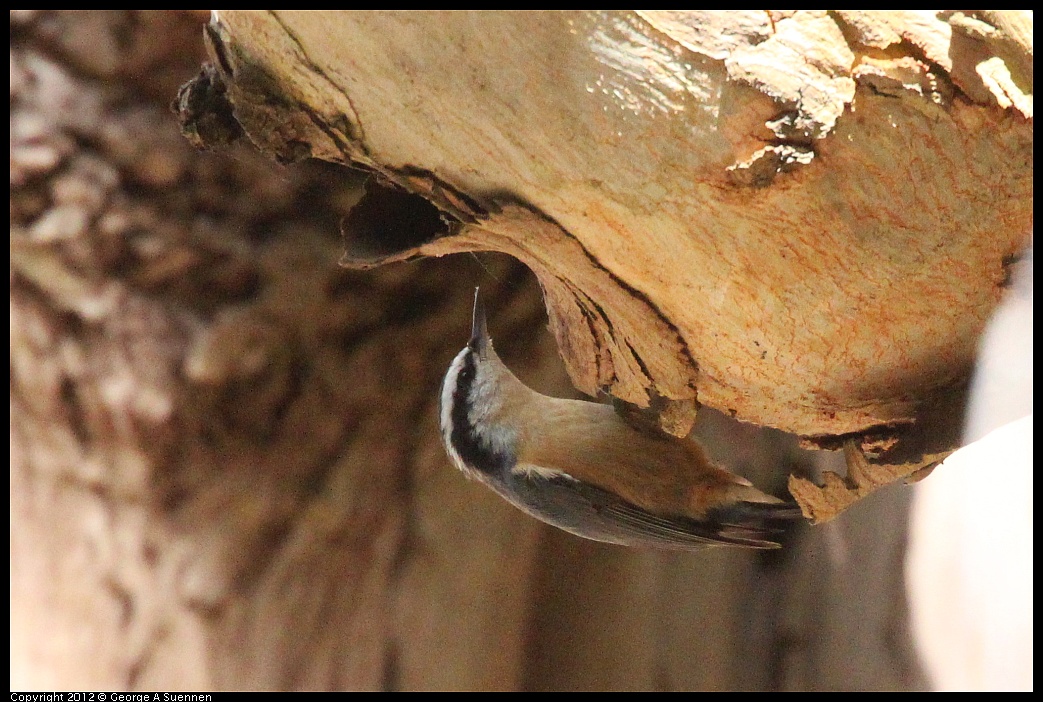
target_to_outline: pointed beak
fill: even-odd
[[[485,309],[479,295],[479,289],[476,287],[473,313],[472,330],[472,334],[468,346],[471,350],[484,357],[487,348],[489,339],[487,327]]]

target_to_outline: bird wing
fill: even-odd
[[[539,417],[521,417],[517,450],[518,464],[553,469],[605,490],[642,509],[701,520],[708,509],[738,501],[774,501],[743,479],[716,466],[698,444],[661,433],[638,431],[620,419],[609,406],[554,398],[540,398],[527,408]]]
[[[770,539],[775,530],[764,525],[764,516],[756,512],[743,516],[733,508],[723,521],[712,518],[701,520],[680,516],[655,514],[632,504],[608,491],[558,472],[538,469],[513,471],[491,482],[491,487],[522,510],[543,521],[585,538],[624,545],[693,550],[712,545],[729,545],[763,549],[779,547],[778,543]]]

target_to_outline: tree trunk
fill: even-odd
[[[275,66],[319,60],[299,14],[236,14],[210,30],[218,59],[211,71],[236,113],[199,108],[192,123],[201,142],[245,136],[284,157],[314,155],[376,170],[387,186],[362,193],[359,174],[323,163],[279,168],[240,147],[218,154],[196,154],[181,137],[166,105],[202,59],[201,18],[188,12],[12,12],[11,161],[11,441],[12,687],[41,689],[913,689],[925,687],[907,632],[901,569],[908,496],[901,486],[883,490],[831,525],[794,528],[781,552],[763,555],[727,550],[683,555],[636,551],[581,541],[531,520],[451,469],[440,446],[435,406],[440,375],[467,338],[472,290],[480,281],[503,358],[531,385],[552,394],[603,388],[638,404],[656,395],[673,399],[678,430],[695,400],[800,434],[864,432],[912,416],[893,391],[895,358],[885,357],[869,385],[842,385],[820,403],[794,402],[830,378],[803,339],[783,349],[777,325],[763,330],[768,358],[809,358],[786,383],[759,365],[742,385],[729,364],[749,358],[733,334],[718,352],[705,346],[716,332],[693,301],[753,264],[715,238],[706,243],[728,266],[682,280],[675,270],[705,260],[674,246],[681,232],[643,204],[644,227],[616,205],[586,213],[575,181],[557,194],[519,187],[519,154],[531,146],[530,121],[513,121],[515,153],[486,153],[486,163],[516,179],[457,171],[489,135],[446,117],[473,109],[447,95],[444,115],[394,82],[403,76],[481,81],[458,24],[518,21],[538,48],[546,23],[568,28],[567,16],[465,15],[424,19],[456,54],[450,63],[424,64],[406,50],[387,76],[331,68],[298,74],[320,95],[338,98],[320,113]],[[905,340],[900,356],[948,323],[949,346],[937,339],[904,369],[917,401],[958,386],[970,341],[997,296],[991,286],[967,292],[999,275],[1025,224],[1024,120],[961,97],[956,115],[896,100],[895,116],[945,125],[949,147],[974,160],[943,175],[967,203],[914,214],[921,234],[934,236],[937,215],[960,270],[919,259],[919,276],[862,315],[892,310],[894,330],[911,329],[904,296],[917,285],[928,306],[942,297],[964,305],[943,321],[920,310],[930,329]],[[696,433],[720,462],[779,492],[786,473],[834,468],[839,455],[801,451],[796,438],[701,410]],[[783,207],[777,184],[796,174],[759,165],[763,154],[744,167],[758,177],[699,181],[749,208]],[[350,256],[357,262],[477,248],[505,250],[530,265],[540,285],[518,263],[495,253],[343,271],[337,222],[346,216]],[[431,133],[393,111],[372,122],[363,93],[376,86],[440,127]],[[859,257],[839,271],[821,265],[813,279],[834,281],[841,300],[874,271]],[[677,261],[599,238],[618,218]],[[879,228],[881,259],[907,247],[913,259],[939,242]],[[620,169],[608,157],[590,171],[589,202],[637,183],[605,180]],[[553,181],[553,148],[573,143],[567,134],[547,131],[548,150],[526,167]],[[631,17],[612,31],[638,27],[662,50],[665,17]],[[868,337],[847,329],[843,373],[857,366]],[[496,91],[519,110],[541,109],[522,84],[505,93],[500,75]],[[339,50],[379,59],[371,34],[357,33]],[[649,117],[638,108],[609,118],[597,139],[611,147],[613,124]],[[879,79],[865,94],[868,131],[882,113]],[[830,228],[797,223],[771,249],[801,248],[791,234]],[[383,15],[345,15],[329,29],[381,22]],[[786,139],[775,145],[797,160],[817,149]],[[714,168],[730,158],[718,146],[698,158]],[[436,202],[435,216],[400,188],[405,185]],[[801,250],[800,267],[829,247],[820,241]],[[453,237],[421,241],[442,231],[439,215],[451,218]],[[744,93],[762,122],[771,103]],[[994,185],[987,198],[965,184],[974,178]],[[795,310],[822,291],[795,291]],[[725,70],[699,58],[701,69],[724,79]],[[541,334],[545,299],[554,336]],[[418,229],[396,240],[407,214]],[[332,79],[347,79],[353,90],[328,89]],[[661,206],[666,195],[642,192],[639,197]],[[861,138],[858,128],[818,127]],[[425,37],[420,25],[394,41]],[[276,112],[261,128],[262,103]],[[747,243],[762,235],[738,224]],[[651,284],[651,259],[665,264]],[[267,45],[279,62],[258,60]],[[917,190],[940,198],[937,183]],[[459,162],[439,161],[459,146]]]
[[[913,11],[828,13],[823,11],[491,13],[220,12],[208,28],[213,68],[182,95],[182,120],[199,142],[216,141],[204,128],[216,117],[235,120],[254,144],[283,161],[312,156],[374,170],[394,191],[373,187],[346,228],[347,261],[359,266],[460,251],[495,250],[512,254],[536,272],[552,328],[574,385],[591,396],[601,390],[640,407],[665,398],[670,409],[663,428],[685,435],[699,404],[804,437],[807,444],[832,450],[849,441],[852,460],[864,454],[874,463],[819,490],[804,480],[791,483],[808,516],[824,522],[875,488],[937,462],[958,445],[961,408],[978,338],[1010,277],[1009,267],[1026,243],[1032,215],[1031,14]],[[399,189],[431,201],[409,207]]]

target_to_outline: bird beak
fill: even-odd
[[[484,356],[487,348],[489,339],[487,327],[485,309],[479,295],[479,289],[476,287],[473,312],[472,333],[471,338],[468,344],[469,348],[481,356]]]

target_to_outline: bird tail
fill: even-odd
[[[778,520],[788,520],[800,518],[803,514],[798,504],[793,501],[784,501],[761,494],[765,497],[769,497],[772,501],[759,500],[755,501],[741,500],[722,505],[711,510],[708,516],[722,524],[739,527],[748,527]]]

